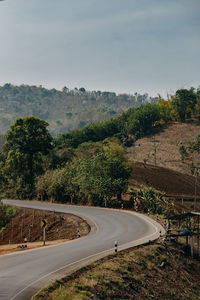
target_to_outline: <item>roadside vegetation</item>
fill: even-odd
[[[62,279],[57,281],[41,292],[35,299],[38,300],[45,300],[80,299],[85,300],[94,299],[98,300],[103,299],[159,299],[182,299],[195,300],[199,299],[200,295],[199,282],[200,262],[186,256],[182,244],[177,245],[172,242],[165,244],[159,244],[141,246],[131,250],[122,251],[116,255],[111,255]]]
[[[136,144],[138,139],[162,130],[162,126],[168,124],[172,121],[184,122],[195,119],[197,123],[200,118],[200,89],[180,89],[166,101],[160,97],[158,103],[147,103],[137,107],[132,107],[112,119],[92,123],[53,138],[47,128],[49,123],[33,116],[20,118],[15,121],[5,136],[5,143],[0,154],[0,171],[1,193],[5,197],[24,199],[32,199],[37,198],[41,200],[112,207],[121,207],[122,195],[129,191],[130,199],[126,202],[143,212],[156,216],[160,214],[160,219],[165,218],[176,211],[176,208],[171,200],[166,200],[165,194],[150,187],[139,186],[128,186],[130,176],[134,177],[134,163],[127,160],[126,147]],[[199,299],[199,276],[200,264],[186,256],[184,246],[171,243],[165,244],[161,243],[138,248],[113,255],[79,271],[75,274],[58,281],[40,294],[37,299],[178,299]],[[180,154],[183,161],[200,152],[200,137],[192,136],[193,141],[189,144],[184,144],[179,149]],[[85,93],[82,89],[76,94]],[[62,92],[68,93],[68,89]],[[112,98],[109,93],[108,98]]]
[[[17,208],[8,206],[7,205],[3,205],[3,204],[0,200],[0,232],[2,231],[11,220],[12,218],[16,216],[18,211]]]
[[[128,163],[126,153],[126,147],[132,145],[140,138],[152,133],[155,128],[161,129],[162,125],[172,120],[178,120],[182,122],[189,118],[198,118],[200,109],[200,90],[192,88],[188,90],[184,89],[176,91],[176,94],[166,101],[160,98],[158,104],[150,103],[129,109],[116,118],[105,121],[90,124],[79,130],[74,130],[58,136],[57,138],[53,138],[47,129],[48,123],[35,117],[26,117],[17,119],[5,136],[5,143],[0,154],[0,173],[1,191],[4,196],[9,197],[22,199],[38,197],[43,200],[49,200],[61,202],[85,203],[95,205],[109,205],[112,199],[121,200],[121,195],[127,191],[128,185],[128,180],[134,166],[134,163]],[[12,90],[12,86],[7,86],[7,90]]]

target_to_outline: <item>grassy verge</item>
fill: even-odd
[[[180,244],[176,245],[169,241],[168,244],[154,244],[135,248],[131,250],[127,250],[105,258],[93,264],[78,271],[72,275],[66,277],[61,280],[56,282],[41,292],[35,299],[42,300],[50,299],[54,300],[69,299],[85,300],[92,299],[171,299],[200,299],[200,291],[199,287],[200,281],[200,262],[189,257],[187,257]]]

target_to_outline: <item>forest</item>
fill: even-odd
[[[158,103],[149,103],[130,108],[118,116],[104,121],[92,123],[81,128],[53,137],[48,129],[48,123],[34,116],[22,117],[15,121],[5,135],[5,143],[0,154],[0,170],[1,194],[5,197],[24,199],[33,199],[37,197],[42,200],[48,200],[60,202],[66,202],[107,206],[113,200],[120,202],[122,194],[127,191],[129,177],[134,167],[133,162],[127,162],[126,147],[131,145],[139,138],[151,134],[155,128],[160,129],[162,125],[172,121],[184,122],[194,118],[199,120],[200,112],[200,89],[178,89],[175,94],[166,100],[159,98]],[[197,137],[184,152],[200,151],[200,137]]]
[[[61,91],[54,89],[47,89],[41,86],[32,86],[26,85],[16,86],[8,83],[0,87],[0,134],[5,134],[9,127],[18,117],[33,116],[37,117],[46,121],[50,124],[49,129],[52,135],[55,136],[60,133],[64,133],[74,129],[79,129],[91,123],[110,119],[110,118],[115,117],[131,107],[135,107],[148,102],[153,103],[158,101],[158,97],[152,98],[148,96],[148,94],[141,95],[137,93],[133,95],[123,94],[116,95],[114,92],[98,91],[86,91],[85,88],[79,88],[70,89],[65,86]]]

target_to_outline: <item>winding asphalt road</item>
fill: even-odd
[[[41,248],[24,251],[0,256],[0,300],[24,300],[29,299],[44,286],[66,274],[75,270],[89,263],[114,252],[114,242],[118,240],[119,250],[131,247],[158,238],[160,230],[165,231],[160,225],[151,219],[140,214],[117,210],[89,207],[72,206],[46,203],[40,202],[31,202],[8,200],[2,201],[7,204],[38,209],[51,210],[66,213],[72,213],[90,221],[93,224],[91,233],[87,236],[79,239],[52,246],[48,246]]]

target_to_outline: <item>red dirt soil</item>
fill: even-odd
[[[34,242],[39,247],[38,241],[43,241],[43,230],[41,227],[41,222],[43,218],[47,221],[46,232],[46,240],[49,245],[53,243],[49,241],[57,241],[70,240],[74,239],[78,237],[78,228],[81,237],[87,235],[90,231],[90,227],[85,220],[72,214],[68,214],[56,213],[47,211],[28,209],[19,209],[18,208],[19,212],[16,216],[6,227],[4,231],[0,233],[0,254],[8,253],[13,251],[13,247],[16,252],[16,244],[20,245],[24,244],[24,237],[26,237],[30,246],[29,242],[33,243],[30,248],[35,248]],[[4,245],[8,244],[8,249],[6,250]]]
[[[166,168],[160,167],[155,167],[151,165],[138,162],[134,164],[134,168],[130,179],[128,184],[135,186],[141,186],[152,187],[164,193],[168,196],[172,196],[176,198],[189,198],[194,199],[194,194],[195,178],[192,176],[180,173]],[[197,186],[197,193],[199,199],[200,197],[200,184],[198,181]]]

